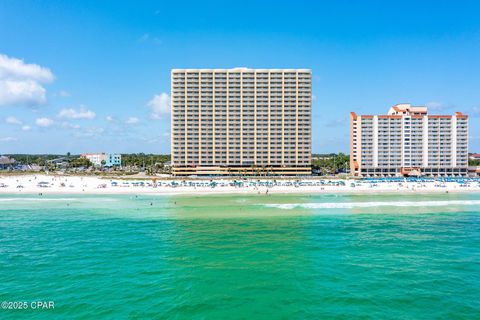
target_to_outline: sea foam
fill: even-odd
[[[480,206],[480,200],[450,200],[448,201],[403,201],[381,202],[350,202],[328,203],[299,203],[277,204],[265,204],[264,206],[266,207],[282,209],[286,210],[298,208],[311,209],[347,209],[360,208],[383,207],[438,207],[452,205],[475,206]]]

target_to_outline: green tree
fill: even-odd
[[[323,155],[316,154],[312,155],[312,169],[320,170],[323,174],[333,174],[341,169],[343,171],[349,169],[349,159],[350,159],[349,155],[345,155],[344,153],[337,154],[333,153],[331,154],[321,154]]]
[[[480,166],[480,160],[474,159],[469,159],[468,161],[468,165],[471,166]]]
[[[93,165],[90,161],[89,159],[78,157],[80,158],[76,158],[70,161],[70,166],[74,167],[75,168],[81,168],[79,167],[89,168]]]

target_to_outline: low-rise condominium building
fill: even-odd
[[[121,156],[120,154],[98,153],[91,153],[87,154],[82,154],[81,157],[84,158],[88,159],[94,166],[101,167],[99,166],[106,167],[117,167],[121,166]]]

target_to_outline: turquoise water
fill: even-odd
[[[157,196],[0,196],[0,301],[54,301],[54,310],[0,310],[0,319],[326,319],[480,319],[480,194],[408,195],[385,195],[325,195],[305,196],[291,195],[175,197]]]

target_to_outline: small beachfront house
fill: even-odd
[[[82,154],[81,157],[90,160],[94,166],[99,167],[120,167],[121,165],[121,154],[99,153],[93,153],[89,154]]]
[[[0,156],[0,170],[5,170],[13,168],[14,165],[16,161],[15,160],[15,159],[5,156]]]

